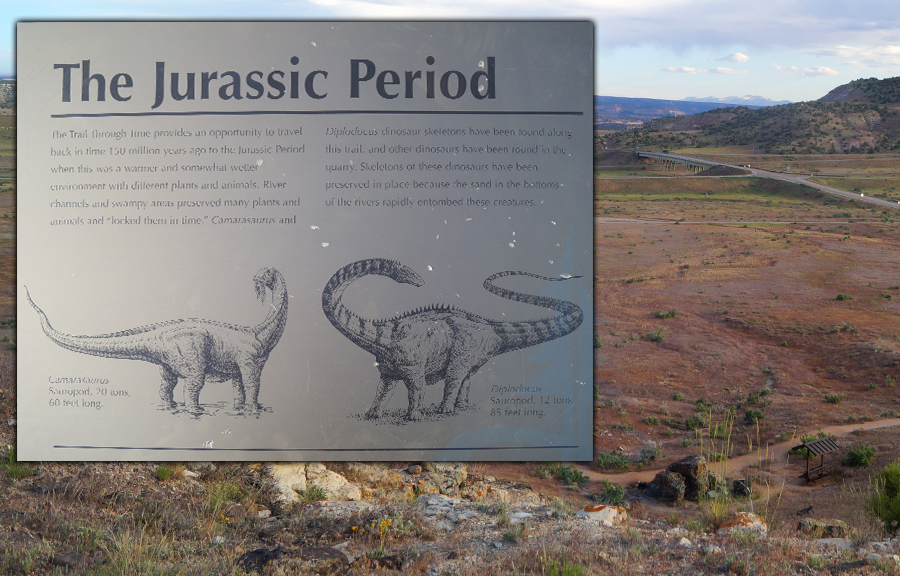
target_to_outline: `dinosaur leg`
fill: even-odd
[[[483,364],[479,364],[471,369],[463,380],[456,403],[456,410],[470,406],[469,397],[471,382],[471,376],[474,375]]]
[[[471,377],[471,373],[465,377],[461,385],[458,397],[455,405],[455,409],[458,410],[466,408],[470,406],[469,399],[469,394],[471,382],[470,377]]]
[[[468,406],[468,401],[470,382],[470,377],[488,360],[484,358],[475,358],[475,365],[467,364],[473,359],[464,357],[461,357],[456,360],[448,367],[443,400],[441,404],[441,412],[446,414]],[[453,409],[450,408],[452,403]]]
[[[409,407],[406,417],[407,420],[414,421],[421,420],[423,416],[422,409],[422,405],[424,401],[425,385],[424,373],[410,377],[404,379],[408,392]]]
[[[465,373],[461,374],[458,370],[449,369],[446,376],[443,397],[438,411],[444,414],[448,414],[453,411],[454,399],[461,388],[463,384],[462,377]],[[456,402],[458,408],[458,399]]]
[[[242,375],[237,375],[232,378],[233,392],[233,409],[236,411],[240,411],[244,409],[245,401],[246,400],[244,383]]]
[[[243,407],[244,401],[244,392],[246,391],[249,397],[248,408],[253,412],[259,412],[261,408],[258,402],[258,397],[260,386],[261,372],[262,368],[253,363],[249,363],[241,367],[241,373],[243,384],[243,388],[240,395],[241,407]],[[235,400],[235,408],[238,409],[238,399],[236,395]]]
[[[384,403],[396,385],[396,380],[382,373],[381,378],[381,382],[376,393],[375,399],[372,405],[365,415],[365,419],[376,419],[381,417]]]
[[[172,410],[176,409],[173,392],[177,384],[177,375],[168,367],[162,364],[160,367],[161,382],[160,389],[160,397],[163,403],[168,409]]]
[[[187,376],[185,387],[185,402],[187,410],[193,413],[198,414],[204,411],[199,403],[199,394],[205,383],[205,372],[199,372]]]

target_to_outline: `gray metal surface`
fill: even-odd
[[[18,24],[18,405],[19,457],[24,460],[432,460],[589,460],[592,456],[592,152],[593,30],[589,22],[23,22]]]

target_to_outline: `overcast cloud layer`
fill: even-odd
[[[592,20],[596,26],[597,93],[644,97],[674,98],[702,94],[735,95],[771,91],[762,95],[775,99],[811,99],[820,97],[830,89],[858,77],[900,77],[900,3],[895,0],[766,0],[742,3],[706,0],[565,0],[549,3],[544,0],[440,0],[423,3],[418,0],[178,0],[84,0],[77,3],[58,0],[4,0],[2,5],[9,25],[0,29],[0,72],[12,70],[12,52],[1,47],[12,45],[14,21],[23,18],[127,18],[330,19],[524,19],[543,18]]]
[[[848,54],[858,49],[868,57],[896,66],[900,44],[900,3],[890,0],[858,0],[851,5],[844,1],[824,0],[767,0],[743,3],[701,0],[565,0],[549,4],[544,0],[441,0],[422,3],[412,0],[388,0],[377,2],[357,0],[310,0],[314,4],[326,8],[341,17],[388,18],[469,18],[476,14],[493,17],[518,18],[530,16],[592,19],[598,31],[596,39],[598,47],[608,49],[649,44],[681,52],[696,46],[724,47],[738,44],[756,48],[798,48],[825,52],[843,47]],[[744,54],[737,54],[734,61],[741,62]]]

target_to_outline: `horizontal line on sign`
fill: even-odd
[[[96,113],[53,114],[49,117],[54,119],[67,118],[125,117],[154,116],[228,116],[281,115],[348,115],[352,114],[367,115],[502,115],[583,116],[584,112],[562,111],[421,111],[404,110],[400,111],[378,110],[323,110],[321,111],[198,111],[168,112]]]
[[[160,447],[98,446],[55,445],[52,448],[60,449],[111,450],[138,450],[161,451],[197,451],[250,452],[380,452],[396,451],[401,452],[438,450],[443,451],[499,450],[540,449],[559,449],[580,448],[576,445],[558,446],[519,446],[485,447],[445,448],[426,447],[412,448],[210,448]]]

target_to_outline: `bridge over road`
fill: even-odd
[[[850,192],[808,181],[810,175],[790,175],[766,171],[756,168],[749,168],[744,166],[683,155],[660,152],[636,150],[635,153],[640,157],[656,159],[662,163],[677,164],[683,164],[687,166],[689,171],[701,171],[714,166],[727,166],[751,171],[751,175],[779,180],[808,186],[830,194],[890,209],[900,210],[900,202],[894,202],[862,194]]]
[[[638,157],[655,159],[665,167],[671,167],[675,164],[682,164],[686,166],[689,172],[696,172],[720,165],[728,165],[723,163],[704,159],[681,155],[659,152],[635,150],[635,152]]]

